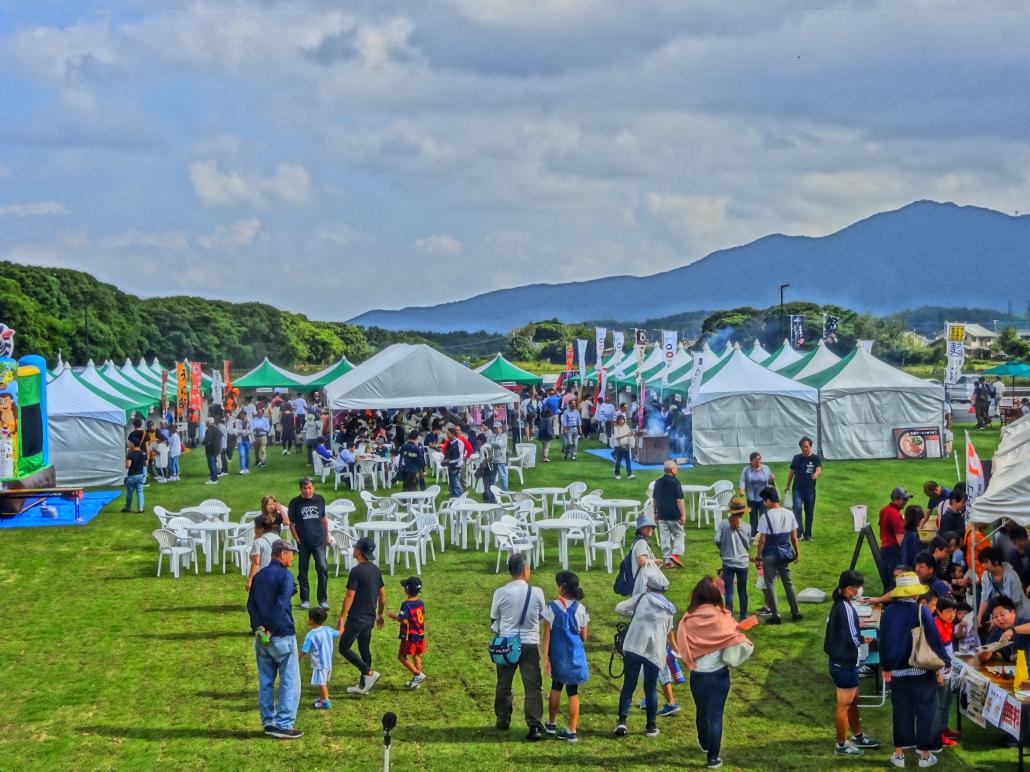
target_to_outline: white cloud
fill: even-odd
[[[250,173],[235,171],[222,171],[215,160],[189,163],[189,172],[194,191],[203,204],[210,207],[242,205],[263,206],[273,200],[293,204],[302,204],[309,201],[311,176],[307,169],[300,165],[279,163],[273,176],[263,177]]]
[[[144,232],[137,230],[131,230],[122,233],[98,239],[97,244],[101,248],[114,250],[127,248],[172,250],[185,248],[188,244],[187,234],[182,231]]]
[[[213,233],[197,238],[197,243],[204,248],[211,251],[231,251],[249,245],[257,237],[261,227],[261,221],[257,218],[250,218],[233,223],[228,226],[218,226]]]
[[[316,240],[337,248],[343,248],[351,246],[357,242],[362,238],[362,234],[353,228],[345,224],[337,224],[324,226],[318,229],[315,234]]]
[[[462,243],[452,236],[444,234],[438,234],[416,239],[414,245],[417,250],[425,253],[437,255],[456,255],[462,252]]]
[[[19,203],[0,206],[0,215],[13,215],[21,218],[30,217],[54,215],[64,215],[69,213],[65,205],[57,201],[49,200],[48,201],[25,203]]]

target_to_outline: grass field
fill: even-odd
[[[485,655],[491,594],[505,579],[494,573],[495,553],[446,551],[424,571],[429,637],[425,685],[412,694],[402,688],[407,676],[395,662],[396,627],[374,635],[373,654],[384,676],[371,695],[357,701],[344,695],[353,671],[337,656],[332,688],[336,702],[332,711],[313,711],[308,667],[301,665],[304,690],[297,724],[306,737],[290,744],[263,737],[256,706],[256,673],[239,573],[155,577],[154,504],[176,509],[211,496],[227,501],[237,517],[269,491],[288,501],[305,466],[298,456],[283,457],[273,448],[269,470],[223,478],[217,487],[203,485],[203,457],[193,452],[183,463],[184,482],[147,488],[147,515],[121,514],[119,498],[86,527],[5,530],[0,575],[6,626],[0,638],[0,681],[3,685],[9,728],[0,734],[0,766],[11,769],[216,768],[378,768],[381,755],[380,716],[389,709],[400,717],[393,754],[395,769],[467,770],[533,768],[628,769],[703,768],[704,756],[694,745],[693,710],[687,686],[676,687],[682,714],[661,720],[661,736],[647,740],[641,713],[630,717],[630,735],[619,740],[611,736],[620,684],[606,675],[615,620],[611,577],[601,569],[581,574],[593,620],[588,645],[591,679],[582,690],[583,714],[578,745],[524,742],[519,686],[513,728],[506,734],[492,729],[493,669]],[[887,749],[839,763],[831,754],[833,692],[821,647],[826,606],[806,606],[804,621],[754,629],[755,656],[732,676],[722,754],[728,769],[883,769],[889,764]],[[872,517],[897,483],[917,492],[926,478],[954,481],[955,465],[951,459],[916,462],[830,462],[820,482],[814,543],[804,545],[794,579],[799,590],[812,585],[830,591],[839,571],[847,567],[855,543],[849,505],[867,503]],[[616,483],[609,464],[581,452],[579,461],[545,464],[527,472],[526,486],[584,481],[614,496],[640,498],[656,471]],[[944,752],[940,769],[1013,768],[1016,752],[997,747],[997,734],[973,729],[957,749]],[[675,572],[670,597],[682,610],[694,581],[719,565],[710,529],[689,528],[686,570]],[[705,467],[681,472],[684,481],[708,483],[721,478],[738,479],[739,467]],[[865,711],[867,729],[890,745],[890,708]],[[535,583],[553,598],[556,549],[550,549],[548,562],[534,573]],[[402,570],[386,583],[390,608],[400,604]],[[334,617],[346,584],[343,576],[329,579]],[[989,457],[996,442],[996,432],[974,435],[982,456]],[[867,557],[867,591],[879,586]],[[573,569],[582,568],[582,551],[572,548]],[[786,478],[786,464],[774,465],[781,486]],[[302,636],[306,615],[298,609],[295,616]],[[760,593],[752,588],[752,608],[761,605]]]

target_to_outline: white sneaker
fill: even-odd
[[[363,694],[367,694],[379,679],[381,674],[374,670],[371,674],[364,677],[364,687],[361,692]]]
[[[633,474],[631,474],[626,478],[630,480],[636,479],[637,475]]]
[[[419,687],[426,679],[425,673],[420,673],[409,680],[410,688],[414,689]]]
[[[209,479],[205,481],[205,484],[210,485],[215,485],[217,484],[217,480],[213,480]]]
[[[349,694],[361,696],[364,693],[360,684],[356,684],[346,688],[346,692]]]
[[[228,472],[220,472],[218,476],[221,477],[228,476]]]
[[[899,756],[896,753],[891,755],[891,762],[894,766],[903,768],[906,764],[906,759],[903,754]]]
[[[924,757],[920,756],[919,758],[918,765],[921,768],[925,768],[930,767],[935,765],[938,761],[937,757],[931,752],[928,756]]]

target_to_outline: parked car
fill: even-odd
[[[973,395],[973,386],[980,375],[975,374],[962,374],[955,384],[945,384],[945,391],[946,399],[951,403],[971,403]]]

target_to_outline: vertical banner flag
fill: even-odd
[[[792,347],[797,348],[804,344],[804,315],[790,315],[790,343]]]
[[[693,364],[690,387],[688,393],[688,398],[687,407],[688,413],[692,411],[703,376],[705,365],[705,354],[704,349],[694,354]]]
[[[588,341],[585,339],[577,339],[577,349],[578,365],[580,372],[580,381],[581,385],[585,385],[586,371],[586,354],[588,345]]]
[[[635,346],[638,377],[645,358],[645,348],[647,344],[647,338],[646,331],[642,329],[635,329]]]
[[[624,337],[624,333],[620,331],[618,332],[613,332],[613,341],[615,361],[614,372],[616,379],[622,379],[624,376],[623,359]]]
[[[676,352],[677,338],[677,332],[673,330],[662,330],[662,344],[663,368],[661,377],[663,386],[668,385],[668,376],[671,369],[671,365]]]
[[[201,387],[203,374],[201,363],[191,363],[191,382],[189,396],[189,406],[190,410],[200,411],[202,407]]]
[[[189,397],[189,380],[186,365],[182,361],[176,364],[176,417],[178,421],[183,422],[188,421]]]
[[[965,324],[948,324],[946,328],[946,358],[947,362],[945,376],[945,384],[954,384],[958,382],[964,363],[964,341],[966,333]]]
[[[596,358],[597,363],[596,366],[599,371],[602,367],[602,359],[605,345],[607,329],[603,327],[595,327],[595,336]]]
[[[167,415],[168,407],[168,399],[167,394],[169,375],[168,370],[162,370],[161,377],[161,404],[162,420],[164,420],[164,416]]]
[[[573,350],[573,345],[570,341],[566,343],[565,360],[565,372],[567,373],[573,370],[574,355]]]
[[[211,395],[211,404],[215,404],[224,405],[226,394],[223,388],[223,384],[220,373],[216,370],[212,370]]]
[[[969,503],[972,504],[977,496],[983,493],[985,487],[984,482],[984,474],[981,462],[967,431],[965,432],[966,452],[966,492]]]
[[[857,342],[860,347],[868,354],[872,354],[873,344],[874,346],[874,340],[863,339],[859,339]]]
[[[230,364],[229,360],[223,360],[222,367],[222,379],[226,393],[232,393],[232,384],[229,371]]]
[[[825,342],[830,343],[836,343],[838,339],[837,336],[837,327],[839,319],[837,316],[829,314],[824,314],[824,318],[823,333],[822,337]]]

